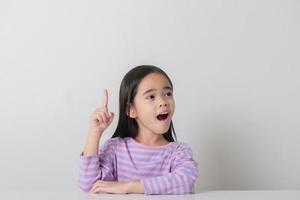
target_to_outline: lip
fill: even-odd
[[[156,116],[157,116],[161,114],[167,114],[171,113],[167,110],[159,112]]]

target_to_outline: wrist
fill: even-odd
[[[95,137],[101,137],[101,136],[103,132],[99,131],[101,132],[95,130],[91,128],[88,130],[88,135]]]
[[[127,182],[127,193],[133,193],[144,194],[144,189],[140,181],[138,180],[136,181],[131,181]]]

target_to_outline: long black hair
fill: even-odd
[[[166,77],[170,84],[173,90],[173,85],[170,79],[166,73],[161,69],[155,66],[151,65],[141,65],[135,67],[128,72],[124,77],[121,83],[119,93],[119,118],[117,127],[112,137],[112,138],[117,137],[123,138],[128,137],[135,138],[138,133],[138,125],[135,119],[128,116],[129,110],[129,105],[133,103],[134,98],[137,93],[138,87],[142,79],[146,76],[151,73],[158,73]],[[177,139],[172,121],[171,122],[170,126],[167,132],[162,135],[166,140],[170,142],[174,142],[174,138],[173,138],[172,134],[174,134],[176,141]]]

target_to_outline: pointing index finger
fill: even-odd
[[[106,107],[107,109],[108,103],[108,92],[105,88],[104,90],[103,103],[103,107]]]

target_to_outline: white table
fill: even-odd
[[[78,190],[0,190],[0,200],[35,200],[39,199],[44,200],[93,200],[97,199],[101,200],[120,199],[124,200],[128,199],[133,200],[153,200],[157,199],[166,200],[227,200],[300,200],[300,191],[283,191],[285,190],[277,191],[200,191],[195,194],[187,195],[150,195],[130,194],[126,195],[106,194],[105,193],[97,194],[92,195],[92,194],[82,192]]]

